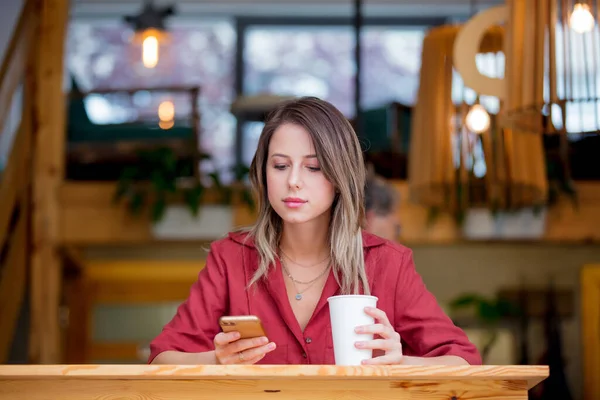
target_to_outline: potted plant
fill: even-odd
[[[484,336],[483,343],[481,347],[481,355],[484,362],[488,359],[490,352],[497,340],[501,324],[508,319],[516,317],[521,314],[518,306],[512,302],[499,297],[487,297],[477,294],[471,293],[467,293],[454,298],[449,305],[451,313],[454,319],[460,319],[460,317],[465,315],[473,319],[476,325],[484,330]]]
[[[124,202],[132,215],[140,215],[144,209],[148,209],[152,223],[157,224],[162,220],[170,204],[184,204],[194,218],[199,214],[204,195],[209,188],[218,195],[220,204],[231,205],[236,193],[243,204],[253,210],[255,205],[249,189],[243,185],[229,186],[223,185],[218,173],[211,173],[202,179],[197,167],[200,161],[210,159],[210,155],[202,153],[187,157],[179,157],[174,150],[168,147],[160,147],[155,149],[138,151],[136,163],[124,169],[117,183],[114,198],[115,202],[119,204]],[[241,181],[248,172],[248,168],[244,166],[236,166],[234,170],[237,180]],[[207,186],[206,181],[210,182]]]

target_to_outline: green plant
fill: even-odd
[[[134,215],[139,215],[148,205],[152,222],[159,222],[164,215],[169,200],[184,201],[193,216],[197,216],[202,202],[206,187],[195,171],[200,160],[210,159],[210,155],[204,154],[187,157],[178,157],[172,149],[167,147],[161,147],[156,149],[139,151],[137,155],[137,161],[134,165],[124,168],[116,187],[114,198],[116,203],[125,202],[129,211]],[[241,201],[254,210],[254,200],[249,190],[245,187],[238,187],[226,186],[222,184],[218,173],[212,173],[208,175],[214,188],[219,194],[221,204],[231,204],[236,190],[240,193]],[[249,170],[243,166],[236,166],[234,171],[237,179],[242,180]]]
[[[518,306],[508,300],[497,297],[495,298],[487,298],[478,294],[468,293],[459,296],[452,300],[449,305],[454,317],[458,312],[466,309],[486,331],[486,338],[483,347],[481,351],[482,359],[486,360],[490,352],[498,337],[498,329],[501,322],[509,318],[517,317],[521,312]]]

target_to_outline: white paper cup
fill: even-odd
[[[374,319],[364,312],[364,307],[376,307],[378,298],[374,296],[362,295],[341,295],[329,297],[328,300],[330,311],[335,360],[336,365],[361,365],[362,360],[368,359],[372,358],[372,349],[357,349],[354,343],[358,341],[373,340],[373,334],[357,334],[354,330],[357,326],[374,324]]]

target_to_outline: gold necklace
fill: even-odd
[[[285,265],[283,258],[280,258],[281,265],[287,276],[289,277],[296,292],[295,299],[298,301],[302,300],[303,296],[303,293],[309,289],[329,270],[330,264],[328,264],[321,274],[320,274],[315,278],[308,282],[303,282],[295,280]],[[296,285],[297,284],[304,284],[309,285],[301,291],[300,291]]]
[[[290,261],[295,264],[304,268],[311,268],[321,264],[322,263],[327,260],[330,256],[328,255],[322,260],[312,265],[308,266],[301,264],[298,263],[294,260],[288,255],[280,248],[280,252]]]

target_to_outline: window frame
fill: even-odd
[[[303,16],[293,17],[263,17],[255,16],[243,17],[235,17],[235,23],[237,35],[235,53],[234,80],[234,92],[236,96],[244,95],[244,81],[245,71],[244,58],[246,39],[246,34],[249,28],[281,26],[292,27],[334,27],[347,26],[352,28],[355,24],[354,17],[307,17]],[[362,18],[362,27],[381,26],[430,28],[448,23],[452,19],[444,16],[418,17],[371,17],[367,16]],[[236,122],[234,152],[234,165],[243,164],[243,125],[246,121],[237,117]]]

